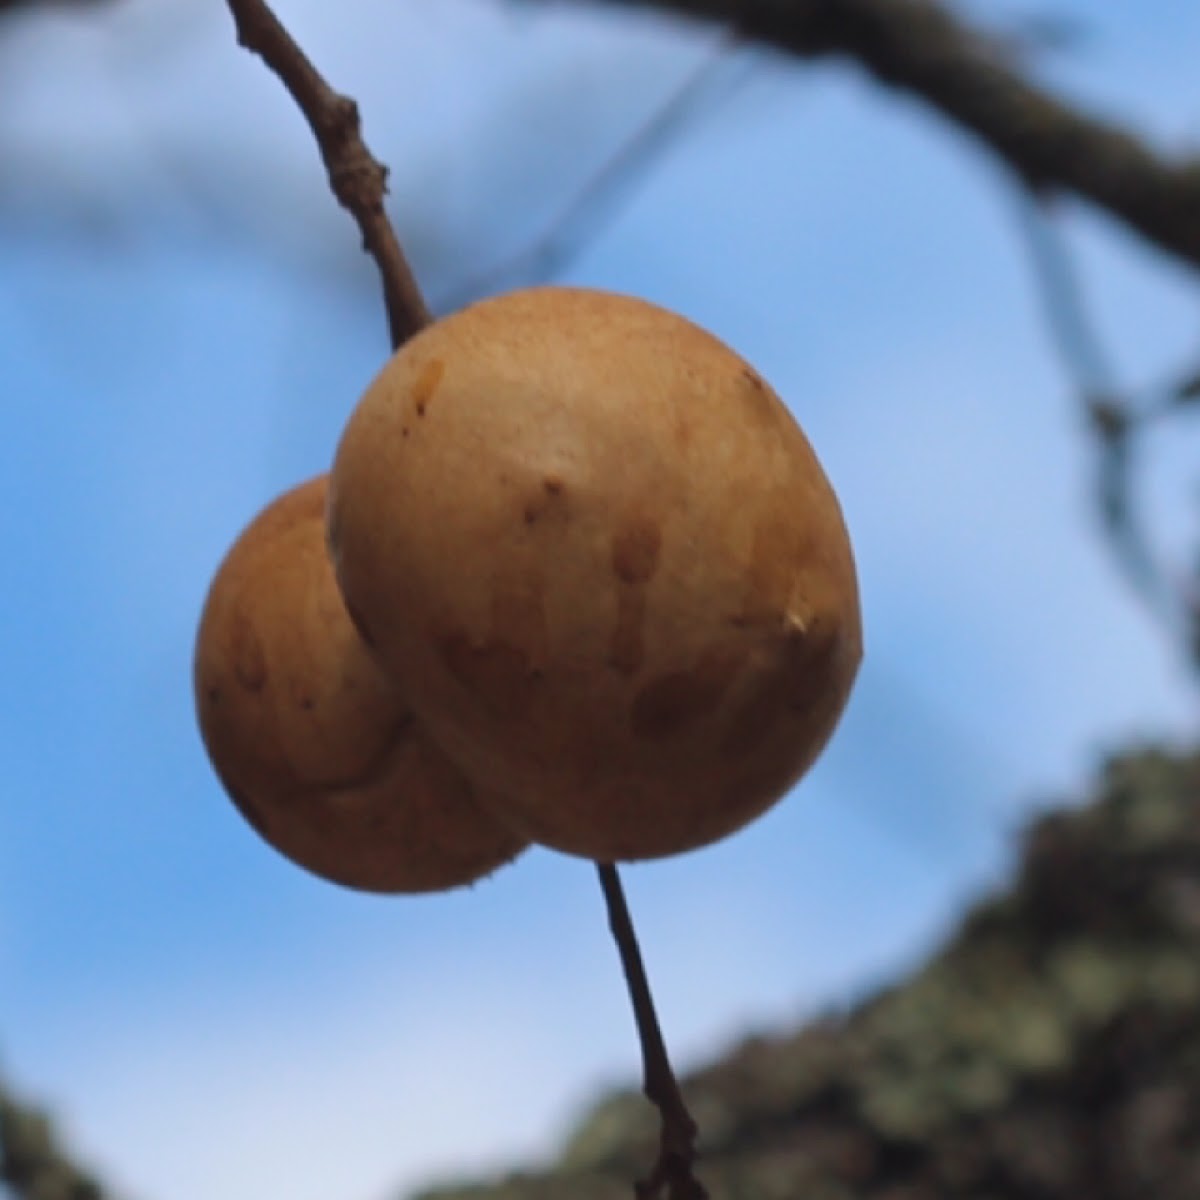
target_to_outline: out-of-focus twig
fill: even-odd
[[[1200,269],[1200,159],[1169,160],[1126,129],[1066,103],[1026,77],[1007,55],[996,53],[995,42],[936,0],[607,0],[620,7],[662,10],[726,25],[747,40],[763,42],[802,57],[839,56],[857,62],[882,83],[917,96],[1001,157],[1020,177],[1042,190],[1070,192],[1101,207],[1165,251]]]
[[[732,33],[726,33],[670,94],[582,185],[553,220],[530,244],[502,263],[458,285],[436,302],[439,312],[450,312],[477,298],[529,282],[545,282],[559,275],[613,217],[629,194],[696,115],[703,101],[711,97],[721,69],[729,66],[732,55],[741,45]],[[722,93],[725,97],[749,77],[756,61],[747,53]]]
[[[316,139],[336,198],[352,215],[360,228],[364,248],[378,264],[393,346],[403,343],[431,319],[399,242],[384,211],[387,169],[372,156],[361,136],[358,108],[353,100],[333,90],[270,9],[262,0],[228,0],[240,44],[260,57],[281,80],[304,115]]]
[[[1187,644],[1186,660],[1200,666],[1192,648],[1185,598],[1172,583],[1172,575],[1158,560],[1138,511],[1135,497],[1137,436],[1152,420],[1165,412],[1162,403],[1139,404],[1121,387],[1087,311],[1083,289],[1047,197],[1023,188],[1018,197],[1021,232],[1030,256],[1047,323],[1060,359],[1078,397],[1098,446],[1097,501],[1104,530],[1118,564],[1133,589],[1172,637]]]
[[[55,10],[83,10],[108,6],[113,0],[0,0],[0,16],[20,12],[26,13],[36,9]]]

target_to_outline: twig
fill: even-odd
[[[763,42],[799,56],[837,55],[858,62],[881,82],[919,97],[998,154],[1019,176],[1043,189],[1071,192],[1103,208],[1163,250],[1200,268],[1200,160],[1170,161],[1126,129],[1073,108],[1023,76],[1007,56],[996,52],[995,42],[934,0],[607,0],[626,8],[661,9],[730,26],[745,39]]]
[[[470,301],[502,289],[556,278],[619,210],[622,202],[697,114],[702,101],[710,95],[718,73],[741,46],[735,35],[726,31],[700,63],[585,182],[547,226],[528,245],[502,263],[456,286],[436,303],[438,311],[451,311]],[[742,60],[740,73],[725,87],[726,96],[749,77],[755,61],[748,55]]]
[[[384,209],[387,169],[374,158],[361,138],[358,108],[353,100],[333,90],[263,0],[227,0],[241,46],[259,55],[284,84],[305,117],[315,137],[329,176],[330,185],[339,203],[351,213],[360,228],[364,250],[375,260],[381,276],[392,344],[398,347],[431,320],[406,258]]]
[[[707,1194],[692,1172],[695,1155],[696,1125],[687,1109],[667,1054],[636,937],[617,870],[613,864],[599,863],[597,868],[606,903],[610,927],[618,948],[633,1007],[643,1058],[643,1092],[659,1111],[661,1120],[659,1156],[649,1177],[635,1185],[638,1200],[655,1200],[666,1186],[668,1200],[706,1200]]]
[[[1134,404],[1121,388],[1089,316],[1082,289],[1067,249],[1044,197],[1023,188],[1019,196],[1021,226],[1051,334],[1066,373],[1072,381],[1098,446],[1097,502],[1102,522],[1115,558],[1134,591],[1173,639],[1184,641],[1188,663],[1195,661],[1183,600],[1169,583],[1169,573],[1159,564],[1140,521],[1134,497],[1134,460],[1136,436],[1162,409]]]
[[[431,319],[382,204],[386,169],[373,158],[359,137],[357,105],[333,91],[262,0],[226,0],[235,19],[241,44],[259,54],[284,83],[299,105],[317,138],[335,196],[354,216],[362,230],[365,248],[373,257],[381,274],[394,347],[398,347]],[[655,1200],[667,1186],[667,1200],[707,1200],[707,1194],[692,1174],[696,1126],[686,1109],[668,1059],[632,923],[615,866],[598,863],[599,876],[635,1013],[644,1058],[646,1095],[659,1109],[662,1119],[660,1155],[650,1179],[636,1186],[641,1200]]]

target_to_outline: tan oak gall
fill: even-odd
[[[399,350],[370,385],[344,431],[331,474],[329,537],[337,578],[361,631],[431,733],[471,778],[486,785],[500,815],[537,843],[598,860],[642,859],[687,851],[730,834],[776,802],[812,763],[833,731],[848,697],[863,650],[855,567],[838,502],[801,428],[764,380],[740,357],[694,324],[647,302],[599,291],[543,286],[483,301],[430,326]]]
[[[423,892],[467,884],[516,856],[527,843],[477,805],[476,790],[426,735],[365,650],[346,613],[325,550],[326,475],[287,492],[265,508],[239,537],[214,576],[200,623],[194,663],[195,698],[202,735],[215,770],[240,811],[265,840],[291,860],[322,877],[350,887],[377,892]]]

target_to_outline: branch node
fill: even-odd
[[[359,227],[363,248],[375,260],[382,282],[392,344],[395,349],[432,320],[385,210],[387,171],[370,152],[362,138],[358,103],[332,89],[263,0],[227,0],[236,28],[238,45],[258,54],[287,88],[313,131],[336,201],[350,212]]]

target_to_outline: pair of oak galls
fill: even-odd
[[[543,286],[480,302],[426,328],[390,358],[349,419],[330,470],[271,503],[240,536],[215,574],[200,623],[194,667],[200,730],[217,774],[245,817],[270,844],[306,869],[348,886],[383,892],[429,891],[469,883],[517,855],[530,841],[598,861],[652,858],[690,850],[729,835],[777,801],[816,758],[842,714],[862,653],[855,564],[837,499],[802,431],[770,387],[736,354],[689,321],[642,300],[591,290]]]

